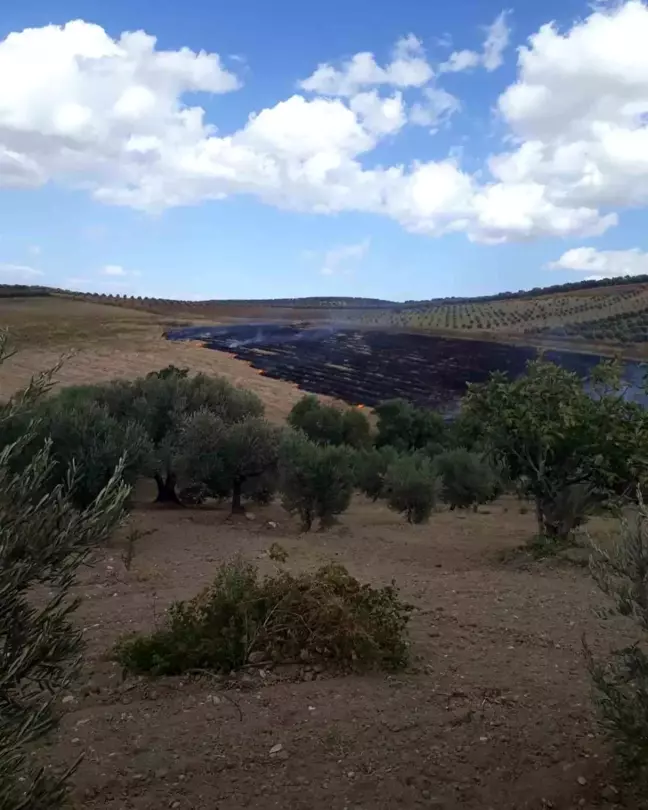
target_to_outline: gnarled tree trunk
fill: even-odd
[[[185,506],[180,500],[177,493],[176,486],[177,481],[176,476],[173,472],[167,471],[166,476],[163,476],[159,473],[155,473],[154,477],[157,485],[158,491],[156,502],[159,503],[173,504],[177,506]]]

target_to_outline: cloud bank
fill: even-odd
[[[245,193],[280,208],[325,214],[348,211],[371,213],[393,219],[410,231],[433,235],[462,231],[472,240],[494,243],[555,236],[593,236],[616,224],[619,210],[648,203],[648,7],[639,0],[629,0],[598,9],[562,33],[552,23],[544,26],[517,51],[517,78],[498,98],[496,108],[505,132],[507,148],[490,156],[479,174],[468,172],[454,157],[368,168],[366,159],[378,145],[412,125],[444,126],[462,105],[439,84],[444,73],[478,67],[491,71],[500,66],[509,39],[508,16],[503,13],[486,31],[482,52],[456,51],[445,63],[435,66],[414,34],[398,40],[387,64],[380,65],[373,54],[362,51],[339,64],[320,64],[291,97],[250,115],[242,129],[224,134],[189,93],[219,94],[237,91],[242,82],[217,54],[189,50],[159,51],[155,38],[139,30],[113,39],[100,27],[80,20],[16,32],[0,42],[0,74],[12,79],[0,84],[0,187],[38,187],[51,181],[83,188],[101,202],[152,211]]]

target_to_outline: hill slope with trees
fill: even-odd
[[[22,285],[0,285],[0,297],[10,301],[28,298],[49,298],[53,307],[57,300],[66,299],[121,307],[167,317],[203,320],[249,319],[256,320],[324,321],[356,325],[363,327],[463,336],[493,337],[535,343],[576,343],[582,345],[613,345],[642,344],[648,342],[648,276],[627,277],[577,282],[481,297],[431,299],[426,301],[393,302],[380,299],[344,297],[324,297],[254,300],[215,300],[193,301],[80,292]]]

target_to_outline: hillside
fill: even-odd
[[[540,344],[571,345],[601,349],[638,347],[635,354],[643,354],[648,342],[648,276],[637,276],[574,283],[481,297],[436,299],[401,303],[369,298],[327,297],[263,300],[220,300],[190,301],[120,296],[21,286],[0,286],[0,297],[15,299],[46,297],[121,307],[160,319],[178,319],[189,322],[247,320],[287,320],[330,321],[366,327],[483,338]]]

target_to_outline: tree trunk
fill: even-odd
[[[177,506],[184,506],[178,496],[176,489],[176,475],[172,472],[167,472],[166,477],[156,472],[154,477],[157,485],[158,491],[156,502],[159,503],[173,504]]]
[[[307,532],[311,530],[313,523],[314,517],[310,509],[304,509],[300,514],[302,521],[302,531]]]
[[[541,498],[537,496],[535,501],[536,511],[537,528],[538,532],[538,537],[542,537],[545,536],[545,527],[544,512]]]
[[[236,478],[233,483],[232,500],[232,514],[244,514],[245,510],[241,502],[242,494],[242,479]]]

